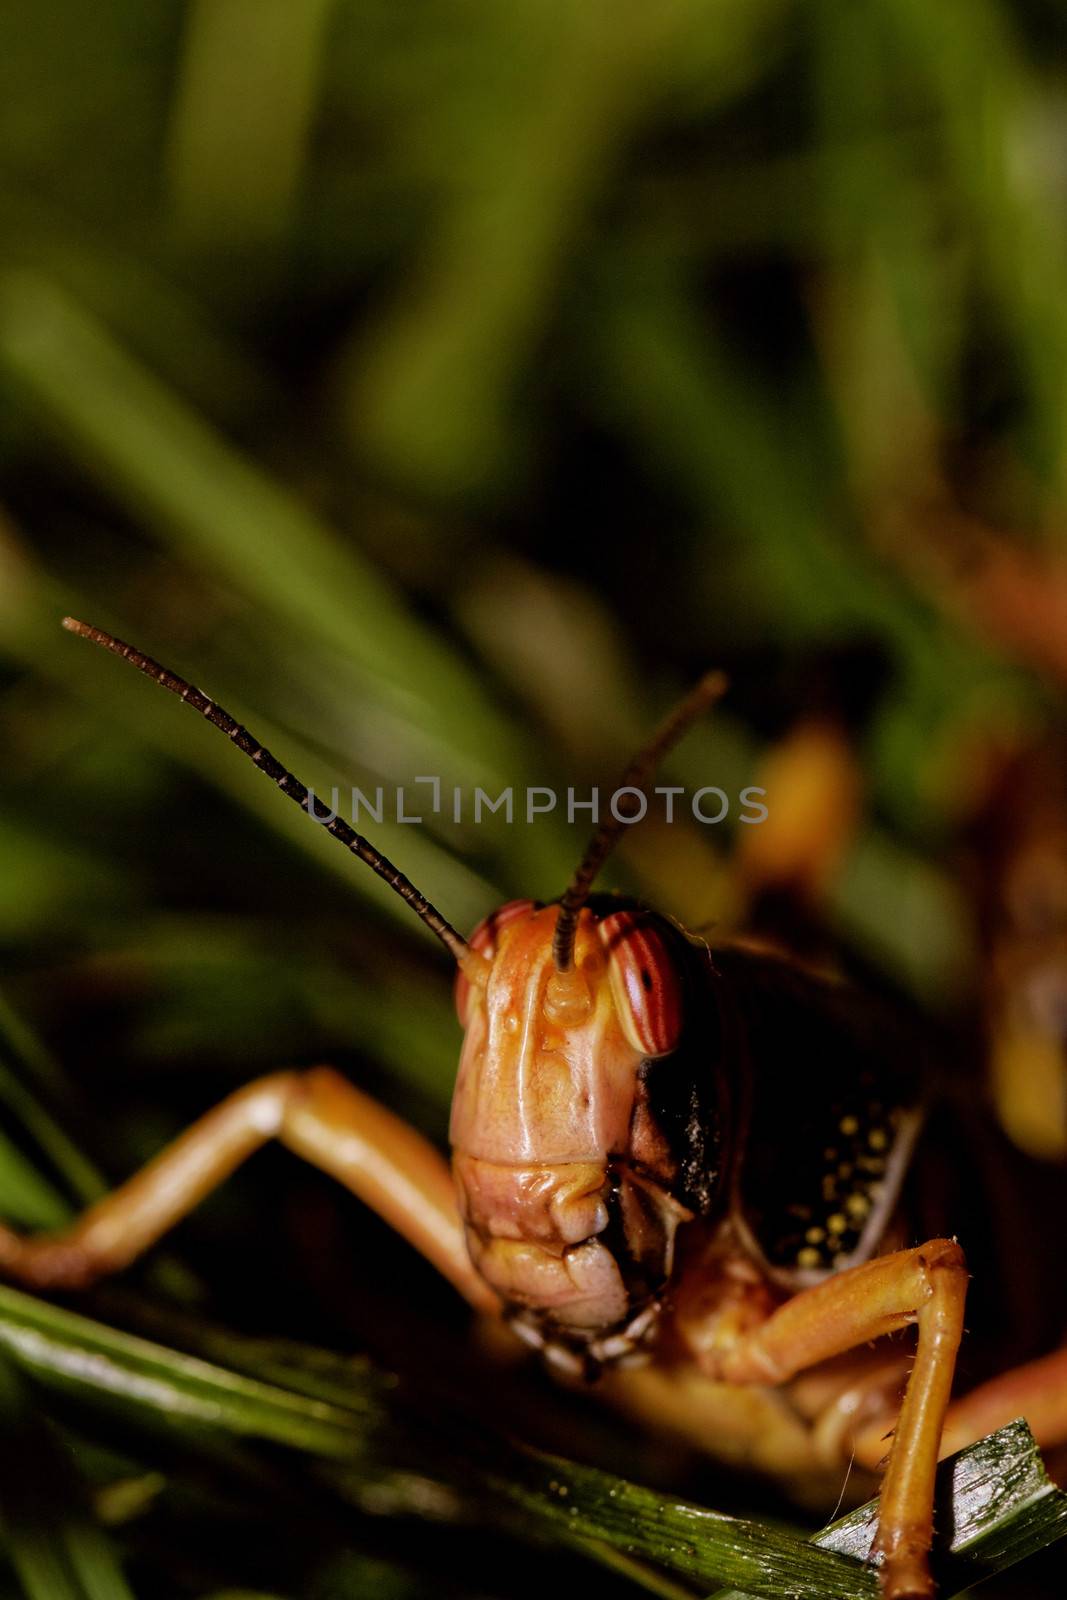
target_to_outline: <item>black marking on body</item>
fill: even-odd
[[[716,952],[716,964],[738,1010],[744,1058],[737,1063],[747,1102],[733,1186],[732,1209],[743,1231],[777,1281],[796,1286],[873,1256],[898,1199],[919,1120],[922,1062],[913,1037],[880,1000],[811,973],[783,959],[730,949]]]
[[[673,1172],[669,1186],[672,1196],[700,1217],[710,1216],[720,1191],[724,1174],[730,1097],[723,1067],[723,1033],[716,998],[709,981],[706,948],[692,944],[668,919],[656,917],[657,932],[674,955],[682,978],[682,1031],[678,1046],[670,1055],[644,1061],[638,1071],[638,1099],[667,1145]]]

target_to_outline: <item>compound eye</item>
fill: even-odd
[[[608,957],[613,998],[628,1042],[646,1058],[670,1054],[677,1046],[682,1028],[682,990],[677,961],[668,943],[648,914],[626,910],[612,913],[598,923],[598,932]]]
[[[471,948],[491,961],[496,955],[499,936],[503,929],[536,909],[538,902],[527,899],[507,902],[481,921],[468,940]],[[465,1029],[468,1023],[470,984],[462,972],[457,972],[454,990],[455,1003],[460,1023]]]

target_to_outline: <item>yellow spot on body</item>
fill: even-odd
[[[819,1266],[821,1258],[818,1250],[811,1247],[804,1247],[797,1254],[797,1266],[803,1268],[813,1268]]]
[[[853,1218],[860,1219],[866,1218],[870,1211],[870,1203],[866,1196],[862,1194],[854,1193],[847,1198],[846,1205],[846,1210]]]
[[[857,1118],[852,1115],[847,1115],[840,1120],[839,1125],[840,1132],[844,1135],[850,1137],[854,1136],[859,1130],[859,1123]]]
[[[875,1128],[868,1134],[868,1142],[871,1147],[876,1150],[882,1150],[886,1149],[888,1142],[887,1134],[884,1129],[879,1128]]]
[[[824,1228],[816,1226],[807,1230],[805,1236],[806,1242],[811,1245],[816,1245],[822,1243],[826,1237]]]
[[[852,1163],[842,1162],[837,1169],[837,1174],[840,1179],[847,1179],[851,1177],[854,1169]]]
[[[842,1213],[833,1213],[827,1220],[827,1229],[832,1234],[840,1234],[846,1232],[848,1228],[848,1222],[846,1216]]]

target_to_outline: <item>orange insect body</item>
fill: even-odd
[[[590,1376],[652,1357],[652,1366],[608,1378],[613,1396],[735,1456],[807,1481],[836,1460],[877,1468],[891,1434],[875,1550],[886,1600],[928,1600],[935,1464],[943,1434],[957,1446],[1023,1411],[1043,1444],[1064,1440],[1067,1349],[1035,1361],[949,1404],[968,1275],[957,1241],[928,1235],[900,1206],[916,1133],[922,1062],[875,1005],[750,945],[710,950],[662,915],[590,889],[625,820],[615,815],[598,829],[559,904],[511,901],[465,940],[394,865],[336,815],[321,825],[396,890],[441,941],[457,964],[456,1001],[465,1036],[451,1115],[452,1171],[428,1141],[329,1067],[275,1073],[242,1087],[60,1234],[23,1237],[0,1224],[0,1268],[32,1288],[80,1287],[131,1262],[268,1139],[275,1138],[340,1181],[408,1238],[479,1311],[504,1312],[515,1332],[568,1374]],[[65,626],[129,661],[212,723],[296,804],[314,814],[310,791],[215,701],[129,644],[69,618]],[[659,758],[725,687],[712,673],[686,697],[623,776],[621,788],[643,793]],[[918,1328],[914,1362],[863,1363],[863,1346],[909,1324]]]

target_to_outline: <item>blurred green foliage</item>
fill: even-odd
[[[409,784],[427,772],[467,788],[602,782],[682,684],[713,663],[731,671],[731,701],[671,759],[673,781],[739,788],[812,705],[842,720],[866,782],[862,822],[823,910],[832,937],[948,1021],[972,1007],[981,977],[960,842],[989,752],[1022,737],[1063,739],[1062,657],[1044,612],[1011,621],[971,582],[990,541],[1032,575],[1029,596],[1053,594],[1067,528],[1067,95],[1067,28],[1049,0],[660,0],[425,0],[403,7],[380,0],[13,0],[0,11],[0,945],[10,1017],[0,1087],[0,1212],[23,1225],[44,1224],[127,1170],[231,1085],[283,1061],[336,1060],[440,1138],[458,1040],[443,964],[403,907],[207,730],[132,674],[57,629],[70,611],[134,640],[215,694],[315,788]],[[308,1175],[266,1156],[181,1231],[178,1255],[141,1281],[240,1324],[394,1352],[413,1302],[447,1325],[455,1313],[416,1263]],[[584,834],[556,814],[531,825],[382,824],[374,838],[461,929],[505,894],[558,894]],[[612,871],[694,925],[736,919],[718,829],[635,834]],[[239,1561],[164,1581],[176,1518],[137,1547],[153,1595],[247,1586]],[[372,1542],[330,1594],[386,1593]],[[315,1229],[369,1265],[341,1288]]]

